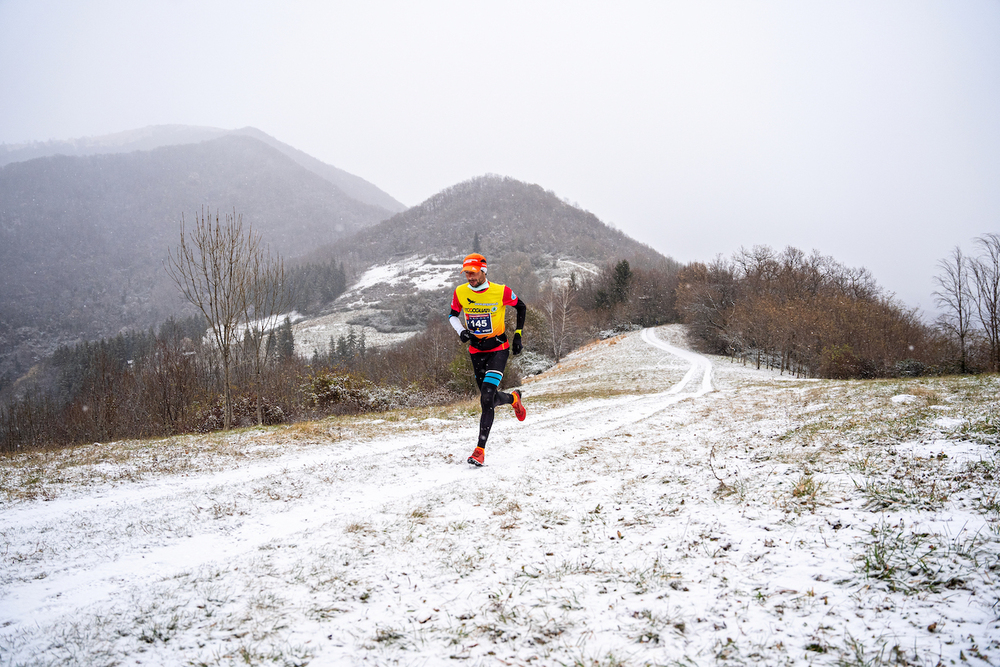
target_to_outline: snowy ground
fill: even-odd
[[[103,444],[0,461],[0,665],[274,665],[374,665],[913,664],[1000,665],[1000,526],[997,377],[867,382],[800,381],[687,351],[675,326],[594,343],[522,387],[529,413],[523,424],[500,410],[482,470],[464,463],[475,441],[478,403],[162,441]]]

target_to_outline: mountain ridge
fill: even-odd
[[[232,130],[203,126],[171,125],[155,125],[106,135],[63,140],[36,141],[10,145],[0,143],[0,167],[13,163],[57,155],[80,156],[148,151],[168,146],[197,144],[229,135],[249,136],[275,148],[302,166],[327,180],[358,201],[384,208],[392,213],[405,210],[406,206],[363,178],[323,162],[253,127],[246,127]]]

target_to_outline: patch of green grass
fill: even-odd
[[[371,534],[375,532],[372,527],[368,522],[360,521],[353,521],[345,526],[344,532],[350,534]]]
[[[893,525],[883,521],[870,530],[871,539],[864,545],[864,553],[857,557],[856,565],[866,578],[884,582],[890,590],[911,594],[949,589],[966,588],[970,579],[978,577],[991,555],[985,547],[987,542],[980,534],[963,530],[951,537],[924,532],[916,533],[906,527],[903,521]]]
[[[785,432],[776,439],[779,441],[789,441],[804,445],[813,444],[820,435],[828,433],[834,430],[832,423],[825,419],[815,421],[799,423]]]
[[[401,631],[391,627],[377,627],[374,639],[375,642],[381,644],[386,645],[399,644],[405,635]]]
[[[629,634],[639,644],[661,644],[662,634],[669,633],[684,635],[687,629],[687,622],[677,615],[663,614],[658,614],[648,609],[632,612],[632,617],[644,622],[638,632]]]
[[[863,466],[852,464],[853,469],[863,468],[869,476],[860,482],[855,480],[854,484],[865,500],[864,507],[871,511],[882,511],[904,509],[914,509],[922,511],[938,511],[954,492],[958,481],[954,475],[946,475],[942,462],[947,460],[946,456],[933,457],[929,459],[899,455],[894,449],[888,448],[879,455],[873,452]]]
[[[176,632],[179,626],[179,616],[175,614],[163,622],[155,622],[142,626],[138,635],[138,639],[147,644],[168,643]]]
[[[882,480],[869,478],[860,483],[855,482],[855,487],[866,497],[864,508],[873,511],[896,510],[906,508],[928,511],[939,510],[949,497],[948,487],[944,483],[939,487],[936,480],[927,483],[911,477],[902,476],[889,480]]]
[[[840,656],[837,661],[838,667],[880,667],[890,664],[890,660],[886,653],[886,642],[882,640],[876,642],[876,646],[872,647],[865,646],[864,642],[848,634],[845,642],[845,646],[840,652]]]
[[[520,512],[521,508],[520,504],[515,500],[510,500],[503,503],[494,509],[492,513],[495,516],[500,516],[508,514]]]
[[[983,444],[989,444],[991,445],[1000,444],[1000,417],[995,410],[989,413],[978,417],[974,416],[963,424],[958,431],[959,435],[966,439]]]
[[[864,474],[870,474],[877,469],[880,457],[875,448],[870,446],[864,446],[855,449],[853,454],[847,458],[848,470],[855,471]]]
[[[431,514],[429,508],[425,507],[418,507],[411,510],[408,516],[418,522],[423,522],[430,518]]]

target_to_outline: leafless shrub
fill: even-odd
[[[900,374],[899,363],[913,360],[920,364],[908,364],[902,372],[925,371],[939,361],[931,355],[936,349],[932,332],[919,319],[915,311],[904,308],[890,296],[885,295],[865,269],[851,269],[817,253],[807,256],[793,247],[779,254],[765,245],[737,252],[732,260],[718,259],[710,265],[696,263],[684,268],[678,277],[677,306],[692,335],[708,351],[733,355],[756,364],[795,374],[837,377],[870,377]]]

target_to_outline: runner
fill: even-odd
[[[525,320],[527,307],[508,286],[487,281],[487,261],[483,255],[474,252],[465,258],[462,269],[467,282],[454,289],[450,321],[463,342],[468,342],[476,381],[480,390],[482,411],[478,443],[468,461],[471,465],[480,466],[484,464],[485,448],[494,419],[495,407],[499,405],[512,405],[517,419],[524,421],[526,414],[519,389],[505,394],[499,388],[510,352],[517,356],[522,350],[522,330]],[[510,341],[505,332],[505,310],[508,305],[516,309],[516,329]],[[460,316],[464,311],[464,320]]]

